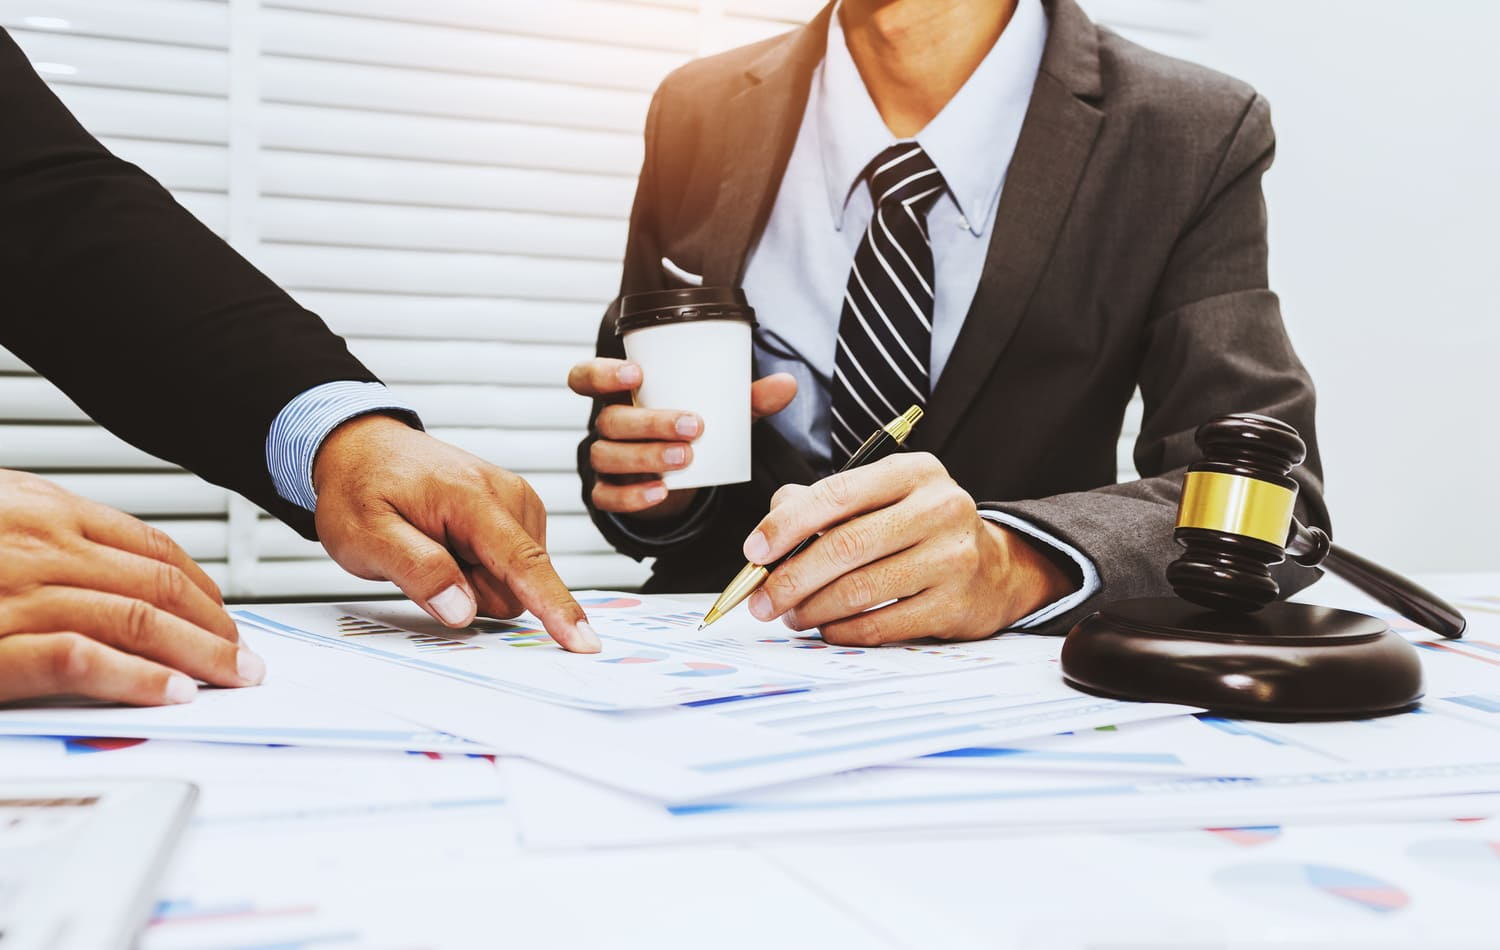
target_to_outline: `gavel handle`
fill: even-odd
[[[1333,543],[1322,529],[1306,527],[1294,520],[1292,541],[1287,546],[1287,554],[1299,563],[1310,566],[1319,565],[1406,618],[1449,639],[1461,638],[1466,628],[1466,620],[1460,612],[1441,598],[1406,578]]]

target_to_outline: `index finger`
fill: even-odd
[[[587,396],[596,396],[629,391],[639,386],[643,377],[640,366],[625,360],[609,358],[595,358],[578,362],[569,370],[568,385],[576,394]]]
[[[469,526],[467,559],[478,563],[508,588],[525,608],[538,617],[554,640],[570,652],[597,653],[601,649],[598,636],[588,623],[586,615],[555,571],[550,557],[541,543],[526,532],[504,508],[498,506],[480,514],[478,524]]]
[[[857,516],[892,504],[911,492],[913,481],[893,457],[863,467],[836,473],[815,483],[807,490],[783,495],[783,500],[768,513],[746,539],[742,550],[748,560],[757,564],[768,564],[783,556],[804,540]]]

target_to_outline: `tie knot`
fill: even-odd
[[[947,186],[932,160],[918,144],[909,142],[893,146],[880,153],[869,165],[867,173],[873,201],[876,208],[899,202],[912,205],[917,212],[924,215]]]

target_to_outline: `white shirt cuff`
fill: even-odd
[[[1079,569],[1082,579],[1082,586],[1077,590],[1053,602],[1010,624],[1006,629],[1025,629],[1037,626],[1074,608],[1099,591],[1101,584],[1097,568],[1082,552],[1029,522],[1006,513],[987,509],[979,509],[981,517],[1022,533],[1033,539],[1044,543],[1068,557]]]
[[[382,383],[345,380],[326,383],[304,391],[285,406],[273,422],[265,443],[266,463],[277,493],[284,499],[309,511],[316,510],[316,495],[312,480],[313,464],[321,444],[334,429],[349,419],[374,412],[390,411],[398,413],[420,429],[420,421],[413,409],[392,398]]]

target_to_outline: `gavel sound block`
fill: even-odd
[[[1417,651],[1382,620],[1353,611],[1276,601],[1279,589],[1269,569],[1287,556],[1306,566],[1320,565],[1417,623],[1452,639],[1462,636],[1466,621],[1456,609],[1405,578],[1334,545],[1323,529],[1301,525],[1292,514],[1298,485],[1289,473],[1306,457],[1305,444],[1293,427],[1267,416],[1241,414],[1221,417],[1200,427],[1195,436],[1205,458],[1188,468],[1174,536],[1186,550],[1166,571],[1177,597],[1131,599],[1110,605],[1080,622],[1068,635],[1060,658],[1065,679],[1079,689],[1116,698],[1181,703],[1240,717],[1278,720],[1360,718],[1410,709],[1423,695],[1421,667]]]

